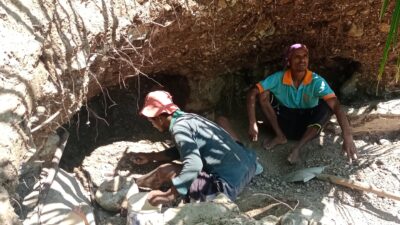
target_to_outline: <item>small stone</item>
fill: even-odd
[[[363,36],[364,30],[363,31],[363,26],[357,26],[357,25],[353,23],[352,25],[351,23],[350,30],[348,32],[348,36],[353,37],[359,37]]]
[[[39,116],[43,115],[46,111],[46,108],[43,106],[37,106],[36,109],[36,111]]]
[[[385,165],[384,164],[384,162],[380,159],[379,159],[374,163],[379,166]]]
[[[31,124],[39,121],[39,118],[35,116],[33,116],[29,118],[29,123]]]
[[[391,145],[392,144],[389,140],[385,139],[380,139],[379,142],[381,145]]]
[[[166,11],[171,11],[172,7],[168,4],[164,4],[163,7]]]
[[[289,212],[282,216],[280,223],[282,225],[308,225],[308,220],[300,215],[296,213],[293,213]]]
[[[370,9],[367,8],[363,10],[360,12],[360,14],[365,15],[370,15],[370,11],[371,13]]]
[[[273,215],[269,215],[265,217],[264,216],[261,220],[260,218],[260,222],[263,224],[261,225],[275,225],[279,223],[279,218]]]
[[[223,9],[227,7],[226,1],[224,0],[219,0],[218,5],[219,8]]]
[[[322,223],[317,221],[312,220],[312,221],[309,222],[309,225],[322,225]]]
[[[349,11],[345,14],[351,16],[352,16],[356,14],[357,12],[358,11],[354,9]]]
[[[146,0],[136,0],[138,3],[142,5],[143,4],[148,1]]]

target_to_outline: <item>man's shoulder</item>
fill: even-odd
[[[324,79],[324,76],[326,75],[322,74],[322,75],[319,73],[315,71],[311,71],[312,73],[313,79],[314,77],[317,78]]]
[[[312,72],[312,81],[315,82],[323,82],[326,80],[322,77],[324,76],[322,76],[317,73],[313,71]]]
[[[182,114],[177,118],[176,119],[172,127],[174,127],[181,126],[185,124],[189,124],[193,122],[193,120],[197,120],[200,116],[196,114],[192,113],[186,113],[186,112]]]

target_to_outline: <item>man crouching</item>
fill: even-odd
[[[148,196],[149,203],[155,205],[168,203],[180,196],[187,200],[204,201],[211,199],[218,193],[223,193],[233,201],[237,196],[251,180],[255,174],[257,165],[255,153],[234,140],[229,133],[215,123],[195,114],[182,112],[172,101],[172,96],[166,91],[153,91],[146,96],[144,106],[140,113],[148,119],[159,132],[170,131],[175,147],[157,153],[135,153],[133,161],[137,164],[144,164],[154,160],[168,162],[136,180],[137,184],[142,187],[147,187],[152,189]],[[158,190],[165,185],[169,187],[166,191]],[[173,163],[172,160],[180,160],[182,164]]]

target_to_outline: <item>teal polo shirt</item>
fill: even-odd
[[[185,196],[188,192],[192,183],[198,176],[201,170],[227,183],[235,190],[239,190],[250,171],[256,167],[256,156],[255,152],[247,149],[238,143],[223,129],[215,123],[195,114],[187,113],[178,110],[173,113],[169,130],[172,136],[174,142],[179,152],[183,167],[180,173],[172,179],[172,183],[180,195]],[[228,196],[231,200],[235,200],[237,191],[232,196]]]
[[[257,87],[260,93],[269,90],[276,98],[280,104],[289,108],[304,109],[308,108],[312,108],[318,105],[319,99],[327,100],[336,96],[324,78],[313,72],[308,70],[301,84],[296,88],[293,83],[291,72],[289,69],[285,71],[279,71],[267,77],[263,80],[256,84]]]

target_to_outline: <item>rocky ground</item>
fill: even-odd
[[[325,173],[363,182],[391,192],[399,194],[400,178],[400,147],[399,130],[383,133],[358,133],[355,137],[355,141],[359,154],[359,160],[351,165],[347,163],[346,158],[341,155],[341,140],[334,119],[327,127],[320,138],[315,139],[303,150],[301,163],[292,166],[285,161],[293,142],[280,146],[271,151],[267,151],[261,148],[262,138],[269,134],[263,132],[259,142],[251,143],[246,138],[247,127],[245,114],[238,111],[231,118],[233,126],[237,130],[246,146],[255,150],[264,168],[264,172],[255,178],[240,196],[236,202],[242,213],[259,220],[268,215],[280,217],[293,209],[306,210],[311,215],[312,221],[318,221],[323,224],[400,224],[400,202],[387,198],[378,197],[374,194],[353,190],[323,181],[313,179],[305,183],[290,183],[283,180],[286,174],[306,167],[325,166]],[[61,164],[64,169],[81,173],[86,170],[90,175],[90,179],[83,182],[84,186],[91,186],[95,189],[103,182],[118,174],[125,176],[132,174],[142,174],[153,169],[156,165],[143,167],[134,165],[130,162],[129,151],[159,151],[170,145],[167,134],[161,134],[142,118],[130,115],[126,117],[120,116],[128,113],[124,110],[118,110],[118,104],[114,110],[110,112],[113,116],[115,123],[107,128],[100,126],[93,125],[91,133],[87,128],[74,128],[77,133],[70,129],[72,133]],[[126,224],[126,219],[116,212],[112,213],[96,205],[96,213],[100,224]],[[97,144],[91,141],[96,136]],[[79,132],[79,140],[76,136]],[[85,148],[83,144],[90,147]]]
[[[304,150],[303,155],[304,160],[300,165],[294,166],[289,165],[285,160],[292,143],[281,146],[272,151],[266,151],[259,147],[261,143],[246,143],[256,150],[265,169],[263,173],[255,178],[236,202],[240,209],[259,219],[267,215],[281,216],[290,210],[284,203],[293,208],[306,208],[312,210],[316,219],[320,219],[327,224],[389,224],[400,224],[400,202],[385,198],[380,198],[373,194],[364,193],[317,180],[312,180],[305,183],[287,183],[282,178],[291,171],[307,167],[320,166],[327,166],[325,173],[336,175],[368,183],[385,190],[398,193],[398,188],[400,184],[400,140],[393,140],[381,139],[381,143],[373,143],[356,139],[356,144],[359,150],[360,158],[356,164],[348,165],[344,157],[340,156],[340,139],[330,134],[326,134],[323,138],[316,140]],[[146,150],[159,150],[162,145],[160,142],[144,141],[139,142],[119,141],[95,149],[91,155],[85,158],[82,167],[91,174],[94,184],[98,185],[113,174],[116,170],[120,173],[128,171],[135,173],[145,172],[128,162],[129,157],[123,157],[127,149],[135,151]],[[155,130],[147,130],[149,137],[154,136]],[[110,216],[108,213],[101,216]],[[271,208],[262,210],[267,206]],[[324,143],[320,144],[321,139]]]

